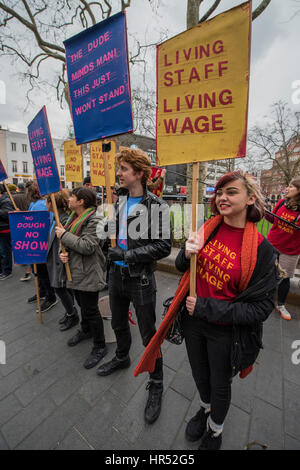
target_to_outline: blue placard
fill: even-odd
[[[2,181],[6,179],[7,179],[7,174],[3,165],[0,159],[0,181]]]
[[[50,215],[48,211],[26,211],[22,212],[9,212],[9,220],[11,236],[11,240],[14,259],[15,264],[32,264],[45,263],[47,259],[48,241],[50,222]]]
[[[54,152],[45,106],[44,106],[31,122],[28,127],[28,134],[31,150],[36,177],[39,189],[41,195],[45,195],[56,192],[61,190],[61,185]]]
[[[133,125],[131,101],[127,46],[126,21],[125,13],[121,12],[65,41],[68,80],[76,142],[78,144],[85,143],[133,131]]]
[[[206,192],[214,192],[215,188],[213,187],[206,187]]]

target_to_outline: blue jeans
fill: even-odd
[[[11,274],[12,270],[12,249],[11,242],[10,233],[0,233],[0,272],[5,275],[7,275]]]

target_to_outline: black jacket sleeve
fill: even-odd
[[[185,244],[184,244],[177,256],[175,261],[175,265],[178,271],[183,272],[187,271],[188,268],[189,270],[190,264],[190,260],[185,257]]]
[[[211,322],[223,322],[228,324],[245,325],[252,325],[256,323],[265,321],[268,317],[274,308],[274,304],[273,297],[276,289],[266,293],[263,299],[259,299],[255,302],[229,302],[222,300],[211,298],[205,298],[197,297],[194,313],[194,317]]]

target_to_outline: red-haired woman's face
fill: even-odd
[[[216,200],[215,200],[218,211],[224,217],[229,219],[234,217],[235,218],[239,216],[243,217],[246,216],[248,205],[252,204],[256,201],[254,196],[248,196],[247,190],[242,180],[237,179],[227,183],[221,188],[216,191]]]

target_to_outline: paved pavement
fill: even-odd
[[[143,416],[146,394],[147,374],[142,374],[137,378],[133,378],[133,371],[144,349],[136,326],[131,326],[133,341],[131,352],[132,365],[130,369],[119,371],[111,376],[101,378],[96,375],[95,369],[85,370],[82,365],[91,348],[90,340],[71,348],[66,345],[67,339],[75,332],[76,328],[63,333],[59,331],[57,322],[63,312],[61,303],[43,315],[44,324],[40,325],[34,306],[25,302],[34,292],[34,282],[18,282],[23,269],[15,266],[12,279],[0,283],[0,340],[5,341],[7,354],[6,365],[0,365],[0,449],[83,449],[130,450],[151,449],[196,450],[198,443],[190,444],[185,440],[184,433],[186,423],[198,409],[198,398],[187,359],[184,345],[174,346],[167,343],[163,344],[165,384],[162,412],[158,420],[151,426],[144,423]],[[290,308],[293,318],[290,322],[282,320],[274,311],[265,324],[264,348],[252,373],[245,380],[234,378],[232,390],[232,404],[225,424],[223,436],[223,449],[242,449],[251,442],[251,449],[261,449],[260,445],[266,445],[268,449],[300,449],[300,364],[294,365],[291,359],[293,352],[300,360],[300,306],[294,305]],[[178,275],[157,271],[158,299],[157,317],[160,322],[162,300],[173,294],[178,282]],[[299,353],[292,349],[292,343],[297,340]],[[112,357],[115,345],[111,343],[108,358]]]

